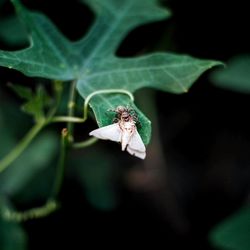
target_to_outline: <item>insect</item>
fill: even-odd
[[[146,149],[144,144],[137,130],[136,124],[140,123],[139,122],[137,115],[135,111],[129,108],[121,106],[119,106],[114,110],[110,110],[116,112],[115,118],[113,124],[96,129],[89,133],[89,135],[94,136],[100,139],[115,141],[121,143],[121,147],[122,151],[127,150],[130,154],[142,159],[145,159],[146,155]]]

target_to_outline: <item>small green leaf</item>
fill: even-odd
[[[53,79],[65,80],[76,80],[78,93],[85,99],[92,92],[102,89],[125,89],[131,92],[147,87],[174,93],[186,93],[193,83],[203,72],[220,63],[216,61],[196,59],[188,56],[165,53],[155,53],[145,56],[130,58],[118,58],[115,53],[120,44],[130,31],[141,25],[155,21],[159,21],[170,17],[170,11],[159,5],[157,0],[88,0],[82,1],[90,6],[96,15],[96,20],[86,36],[78,41],[72,42],[65,38],[49,20],[43,15],[29,11],[17,0],[12,0],[17,13],[30,32],[31,43],[28,48],[14,52],[0,51],[0,65],[18,70],[29,76],[36,76]],[[145,144],[149,143],[151,132],[151,124],[147,117],[136,108],[135,104],[131,104],[127,96],[119,94],[97,95],[90,101],[90,105],[93,110],[99,127],[110,124],[111,120],[107,118],[106,111],[119,105],[129,105],[138,111],[142,127],[139,131]]]
[[[250,248],[250,207],[247,207],[243,208],[235,214],[224,221],[214,228],[211,232],[210,236],[211,242],[215,245],[224,249],[239,250],[249,250]]]
[[[16,85],[12,84],[8,84],[8,85],[16,94],[22,98],[23,98],[29,101],[30,100],[33,98],[33,94],[31,89],[30,88],[15,84]]]
[[[232,58],[228,63],[226,68],[224,69],[219,69],[215,71],[211,74],[211,79],[214,84],[219,87],[243,93],[245,93],[249,94],[250,92],[250,55],[240,55],[242,56],[237,56]]]
[[[50,102],[51,101],[49,96],[43,86],[38,86],[36,93],[33,93],[31,89],[20,85],[16,85],[10,84],[12,85],[8,85],[20,96],[28,101],[26,103],[22,105],[21,109],[26,113],[32,115],[36,121],[38,121],[44,119],[45,115],[44,114],[44,109],[49,106]]]

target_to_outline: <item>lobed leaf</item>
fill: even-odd
[[[12,0],[18,15],[30,32],[31,42],[28,48],[14,52],[0,51],[0,65],[18,70],[29,76],[35,76],[66,81],[73,79],[77,81],[77,90],[84,99],[92,92],[102,89],[119,88],[134,92],[141,88],[148,87],[173,93],[186,93],[193,83],[203,72],[220,63],[216,61],[196,59],[188,56],[165,53],[155,53],[145,56],[130,58],[118,58],[115,53],[122,40],[133,29],[143,24],[164,19],[170,17],[170,11],[160,6],[156,0],[81,0],[90,6],[96,15],[96,20],[86,36],[73,43],[63,36],[46,16],[28,10],[17,0]],[[93,110],[99,126],[110,124],[112,120],[107,114],[108,109],[121,105],[129,105],[138,111],[142,126],[139,131],[145,144],[149,143],[151,131],[151,127],[149,119],[137,109],[134,103],[131,103],[127,96],[121,94],[97,95],[91,100],[90,105]]]

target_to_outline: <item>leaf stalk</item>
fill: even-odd
[[[3,158],[0,162],[0,173],[2,172],[12,163],[19,157],[28,146],[34,138],[42,129],[45,125],[46,124],[45,120],[40,120],[39,122],[35,124],[32,128],[26,135],[17,145],[12,151]]]

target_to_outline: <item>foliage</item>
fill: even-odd
[[[248,250],[250,247],[250,240],[249,236],[250,226],[250,208],[248,207],[244,207],[234,214],[222,222],[214,228],[210,234],[210,238],[212,243],[215,245],[224,249],[241,250]]]
[[[249,68],[250,62],[250,56],[246,54],[244,55],[239,55],[234,57],[230,59],[225,70],[216,70],[212,73],[211,74],[211,79],[214,83],[217,86],[225,89],[229,89],[230,90],[248,94],[250,93],[250,72]]]
[[[31,12],[24,7],[18,0],[12,0],[18,14],[25,25],[30,32],[31,38],[30,46],[23,50],[12,52],[0,51],[0,64],[3,66],[16,69],[29,76],[36,76],[64,81],[76,79],[78,92],[84,99],[93,92],[100,89],[108,89],[119,88],[128,90],[133,92],[142,87],[151,87],[174,93],[185,93],[195,80],[206,70],[220,63],[215,61],[203,60],[196,59],[188,56],[181,56],[165,53],[158,53],[132,58],[119,58],[115,56],[115,51],[122,40],[133,28],[146,23],[167,18],[170,16],[170,12],[158,6],[154,0],[145,0],[135,1],[131,0],[123,1],[86,1],[95,12],[97,16],[95,23],[85,37],[76,42],[71,42],[61,34],[51,22],[44,15]],[[116,94],[104,97],[101,95],[97,96],[89,103],[94,112],[99,126],[107,125],[110,121],[105,113],[109,109],[121,105],[129,104],[133,107],[135,107],[133,103],[129,103],[127,96]],[[142,124],[142,129],[141,134],[145,144],[149,143],[151,127],[149,120],[139,111],[139,117]]]
[[[17,43],[26,44],[26,31],[29,35],[29,45],[22,49],[14,51],[0,50],[0,65],[10,70],[16,70],[37,81],[42,78],[50,81],[50,87],[39,84],[29,87],[11,83],[11,89],[25,101],[21,110],[33,117],[34,125],[19,143],[10,128],[6,129],[6,133],[1,135],[0,148],[0,204],[1,208],[0,229],[0,249],[26,249],[26,236],[16,221],[7,221],[3,211],[9,211],[14,214],[12,218],[18,218],[25,219],[48,214],[47,206],[51,200],[57,200],[62,182],[66,160],[66,154],[69,148],[85,147],[92,145],[95,141],[88,141],[78,144],[74,142],[73,122],[85,122],[87,115],[87,104],[91,107],[98,125],[103,126],[110,124],[114,117],[107,115],[107,110],[115,108],[119,105],[130,106],[137,111],[141,126],[138,130],[145,144],[149,143],[151,135],[151,122],[136,106],[129,96],[138,90],[144,88],[153,88],[158,90],[176,94],[186,93],[192,85],[203,72],[222,63],[212,60],[198,59],[190,56],[163,52],[152,53],[128,58],[117,57],[116,52],[120,44],[129,33],[139,26],[169,18],[170,11],[160,6],[156,0],[86,0],[82,2],[88,5],[96,16],[94,24],[90,28],[87,35],[76,41],[71,41],[62,34],[57,28],[44,14],[29,10],[18,0],[11,0],[21,23],[14,17],[7,18],[0,25],[1,29],[0,36],[9,44]],[[86,157],[85,163],[96,167],[76,169],[90,202],[95,206],[107,210],[115,204],[115,193],[109,179],[112,168],[109,164],[104,164],[106,155],[93,160]],[[52,192],[49,192],[46,206],[32,209],[26,213],[18,212],[11,203],[12,198],[21,195],[29,184],[39,183],[38,177],[47,175],[47,168],[53,169],[53,165],[57,165],[56,175],[52,184]],[[67,122],[67,129],[62,130],[60,147],[55,133],[41,130],[54,122]],[[76,106],[76,93],[85,100],[84,117],[74,117],[75,109],[83,109]],[[65,103],[66,98],[68,103],[67,116],[57,116],[61,103]],[[0,127],[2,131],[7,126],[0,112]],[[12,238],[17,235],[16,245],[11,245]],[[58,164],[54,164],[55,156],[59,156]],[[98,161],[103,158],[102,164],[98,165]],[[13,151],[5,152],[12,147]],[[12,31],[8,30],[8,26],[12,27]],[[10,36],[13,32],[17,36]],[[7,235],[7,229],[11,235]],[[104,94],[103,90],[109,92]]]
[[[212,229],[209,236],[210,240],[213,245],[222,249],[241,250],[246,250],[250,248],[250,239],[249,235],[250,229],[250,210],[249,206],[245,206],[235,213],[221,222]],[[249,72],[250,59],[249,54],[244,54],[233,57],[229,60],[226,68],[222,70],[218,69],[211,73],[211,79],[215,86],[242,94],[246,95],[250,93],[250,70]]]

